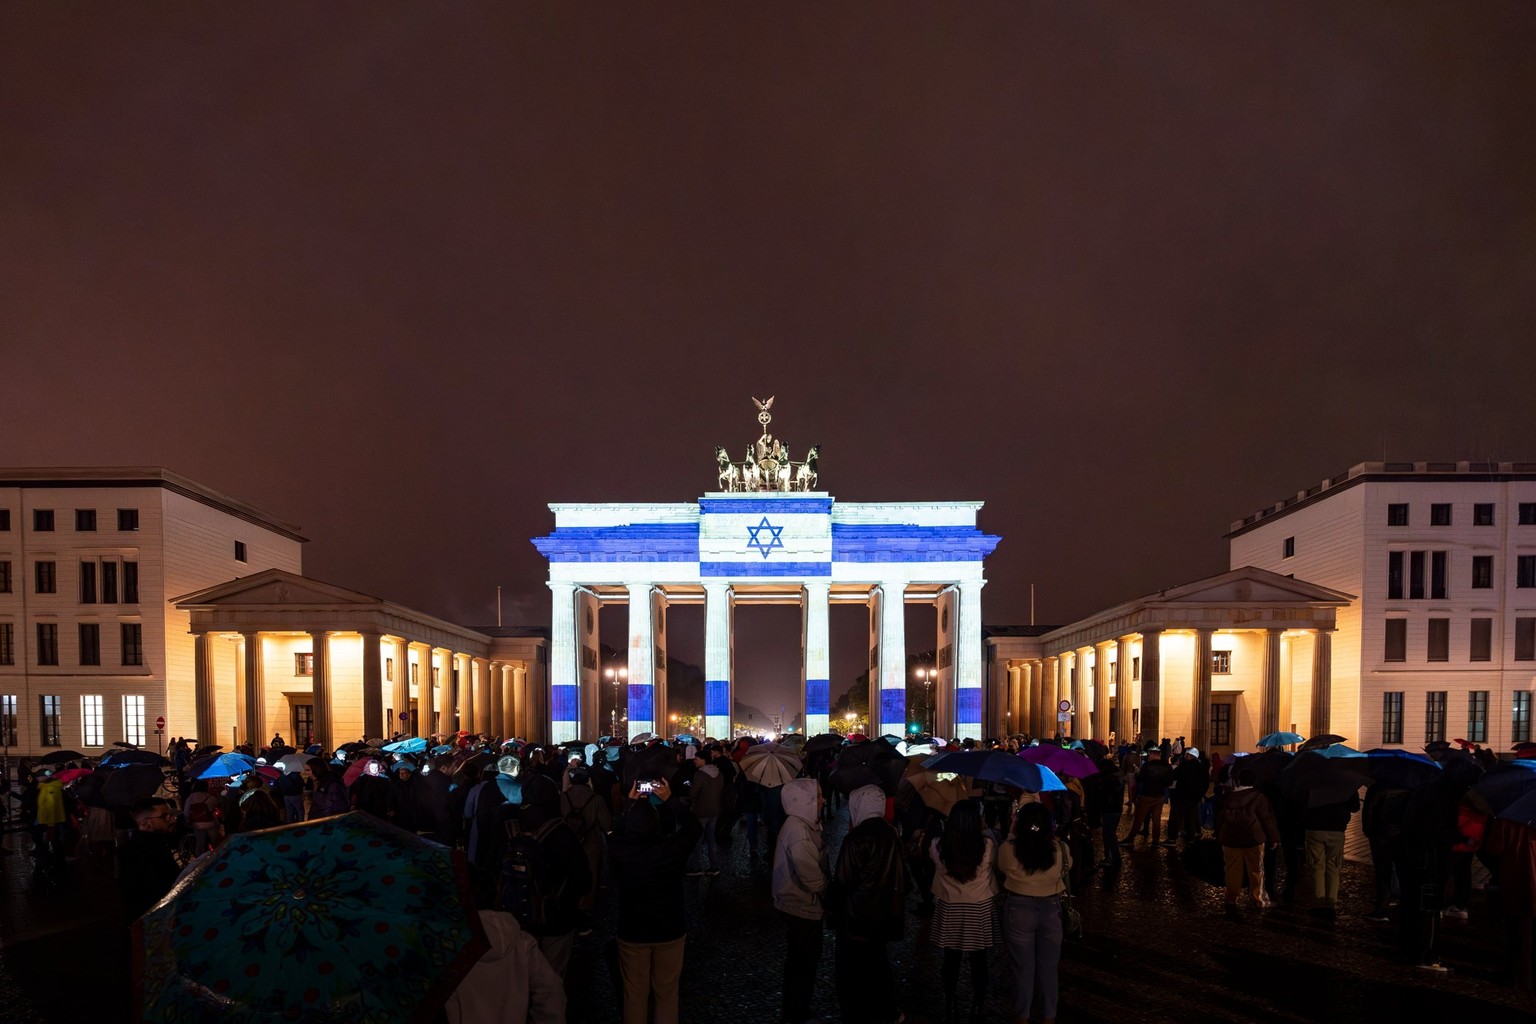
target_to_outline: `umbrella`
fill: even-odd
[[[382,775],[386,773],[386,768],[379,760],[372,758],[360,758],[350,764],[343,774],[343,781],[346,786],[351,786],[366,772],[371,775]]]
[[[115,768],[99,769],[97,774],[107,774],[100,785],[99,794],[104,804],[116,807],[130,807],[139,800],[155,795],[165,782],[165,773],[161,767],[153,765],[128,765]]]
[[[452,744],[441,744],[432,748],[430,753],[434,755],[443,755],[453,753],[457,748]]]
[[[1091,759],[1095,761],[1107,756],[1109,752],[1108,747],[1103,743],[1097,740],[1091,739],[1083,740],[1081,749],[1083,753]]]
[[[86,756],[76,751],[66,750],[58,750],[40,758],[37,763],[41,765],[57,765],[67,763],[71,761],[82,759]]]
[[[1334,734],[1325,734],[1319,736],[1315,736],[1303,742],[1297,753],[1307,751],[1339,743],[1345,743],[1348,738]]]
[[[652,746],[626,751],[621,763],[624,792],[627,796],[628,788],[636,781],[642,779],[665,779],[670,783],[678,771],[677,754],[676,748],[659,744]]]
[[[973,750],[938,754],[924,762],[926,768],[938,772],[950,772],[970,778],[1007,784],[1028,792],[1064,791],[1066,787],[1049,767],[997,750],[981,751]]]
[[[750,747],[740,761],[739,766],[744,776],[751,782],[770,788],[780,786],[798,777],[801,767],[801,759],[794,751],[776,743],[764,743]]]
[[[688,744],[699,745],[699,740],[693,734],[687,733],[680,733],[673,739],[680,744]]]
[[[234,836],[189,871],[167,897],[135,924],[135,980],[141,1019],[202,1021],[329,1020],[374,1024],[430,1019],[488,946],[472,902],[463,858],[449,849],[358,811],[334,817]]]
[[[385,753],[420,753],[428,750],[428,741],[421,737],[413,737],[386,745],[382,748]]]
[[[295,753],[284,754],[275,764],[285,772],[294,772],[302,770],[307,763],[318,759],[315,755]]]
[[[836,765],[829,778],[829,784],[840,792],[847,793],[866,785],[875,785],[892,796],[907,770],[907,761],[892,742],[882,737],[876,740],[842,747],[837,753]]]
[[[851,733],[845,738],[848,743],[868,742],[868,738],[865,734],[859,733]]]
[[[939,814],[947,816],[955,804],[962,800],[976,796],[970,786],[958,777],[941,780],[936,772],[926,770],[918,774],[911,776],[906,780],[926,806]]]
[[[1349,758],[1366,756],[1363,753],[1341,742],[1318,748],[1312,748],[1310,752],[1315,752],[1326,758]]]
[[[1362,756],[1346,757],[1326,757],[1316,751],[1309,751],[1298,755],[1278,774],[1277,783],[1283,795],[1307,807],[1314,807],[1343,802],[1358,794],[1358,790],[1371,781],[1366,766],[1367,758]]]
[[[112,751],[105,755],[99,763],[102,766],[115,766],[131,764],[145,764],[163,767],[171,765],[170,760],[152,751],[137,749],[126,749]]]
[[[195,777],[199,779],[226,778],[245,773],[255,764],[255,759],[243,754],[232,753],[218,755]]]
[[[1269,734],[1260,738],[1256,745],[1260,748],[1276,748],[1305,742],[1305,738],[1295,732],[1282,731]]]
[[[1536,828],[1536,790],[1532,790],[1508,805],[1496,815],[1497,818],[1517,823],[1530,828]]]
[[[1253,771],[1257,783],[1261,785],[1274,781],[1280,774],[1294,759],[1295,755],[1278,748],[1271,748],[1260,753],[1248,755],[1234,762],[1230,767],[1229,777],[1235,780],[1239,772],[1246,770]]]
[[[283,772],[280,768],[270,765],[257,765],[252,770],[260,777],[267,780],[275,780],[281,776]]]
[[[656,738],[655,734],[651,732],[643,732],[632,738],[631,744],[638,744],[652,740]]]
[[[780,746],[797,753],[801,752],[806,742],[806,738],[804,734],[792,733],[783,736],[778,742]]]
[[[1367,769],[1374,780],[1395,788],[1412,789],[1432,781],[1442,773],[1440,765],[1424,755],[1393,748],[1375,748],[1364,753],[1367,760]]]
[[[1080,751],[1061,748],[1053,745],[1024,748],[1014,758],[1049,768],[1057,776],[1069,776],[1079,778],[1088,778],[1098,773],[1098,767],[1089,757]]]
[[[64,785],[70,784],[81,778],[87,777],[92,774],[92,770],[83,768],[70,768],[59,772],[54,779]]]
[[[1516,760],[1502,764],[1485,774],[1472,786],[1472,790],[1488,807],[1491,812],[1499,814],[1531,792],[1536,792],[1536,760]]]

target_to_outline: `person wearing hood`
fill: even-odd
[[[1253,769],[1241,769],[1232,790],[1222,796],[1217,809],[1216,834],[1223,851],[1226,908],[1229,914],[1236,912],[1245,878],[1249,887],[1251,903],[1258,908],[1268,907],[1270,902],[1265,893],[1262,855],[1266,846],[1276,846],[1280,840],[1278,825],[1268,798],[1256,786],[1256,777]]]
[[[695,768],[689,788],[691,809],[700,822],[703,831],[700,852],[701,868],[692,874],[715,876],[720,874],[721,853],[716,832],[716,824],[721,811],[723,780],[718,768],[711,763],[707,751],[700,751],[693,759]]]
[[[566,1020],[566,998],[562,980],[550,966],[534,939],[522,930],[514,915],[504,911],[480,910],[479,914],[490,948],[471,969],[446,1002],[444,1009],[449,1024],[563,1024]]]
[[[797,1023],[810,1019],[815,980],[821,954],[824,910],[822,897],[827,886],[828,871],[820,820],[822,797],[815,779],[794,779],[780,787],[785,818],[777,833],[772,866],[772,901],[786,925],[787,940],[781,1009],[781,1021]]]
[[[837,931],[835,951],[835,984],[842,1019],[849,1024],[888,1024],[900,1015],[886,944],[903,939],[905,919],[905,899],[909,887],[901,840],[894,827],[884,819],[886,796],[877,786],[870,785],[854,790],[849,796],[850,830],[842,844],[827,901],[827,916]]]
[[[687,860],[700,835],[699,821],[674,795],[668,782],[660,778],[649,796],[638,793],[638,782],[630,787],[630,803],[616,824],[608,849],[618,892],[617,935],[623,992],[622,1024],[646,1024],[648,1001],[655,1000],[654,1024],[677,1024],[679,1017],[679,987],[687,928],[683,879]]]

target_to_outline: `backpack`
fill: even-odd
[[[544,840],[565,821],[558,818],[545,822],[536,832],[514,831],[510,822],[508,843],[502,860],[500,909],[512,913],[524,929],[535,935],[542,934],[559,914],[559,905],[564,878],[557,885],[553,878],[554,873]]]

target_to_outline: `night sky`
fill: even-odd
[[[758,431],[750,396],[776,395],[773,430],[798,452],[820,442],[822,485],[841,499],[985,500],[980,525],[1005,538],[988,564],[987,621],[1026,622],[1034,583],[1038,622],[1066,622],[1110,604],[1225,569],[1228,522],[1362,460],[1536,459],[1531,393],[1536,367],[1536,4],[828,4],[120,5],[0,4],[0,465],[163,465],[302,525],[307,573],[468,624],[494,621],[497,584],[508,623],[548,624],[544,564],[527,540],[553,527],[548,501],[689,501],[714,485],[713,445],[740,452]],[[798,617],[755,609],[743,617],[737,667],[767,707],[798,672]],[[862,665],[861,613],[834,615],[834,689]],[[698,660],[703,622],[677,616],[672,652]]]

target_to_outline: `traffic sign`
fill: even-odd
[[[166,724],[166,720],[163,715],[156,718],[156,727],[157,731],[164,731]]]
[[[1068,699],[1062,699],[1058,705],[1059,712],[1069,712],[1072,708],[1072,702]]]
[[[1057,719],[1059,723],[1065,723],[1070,721],[1071,717],[1070,713],[1066,712],[1062,712],[1058,714]]]

